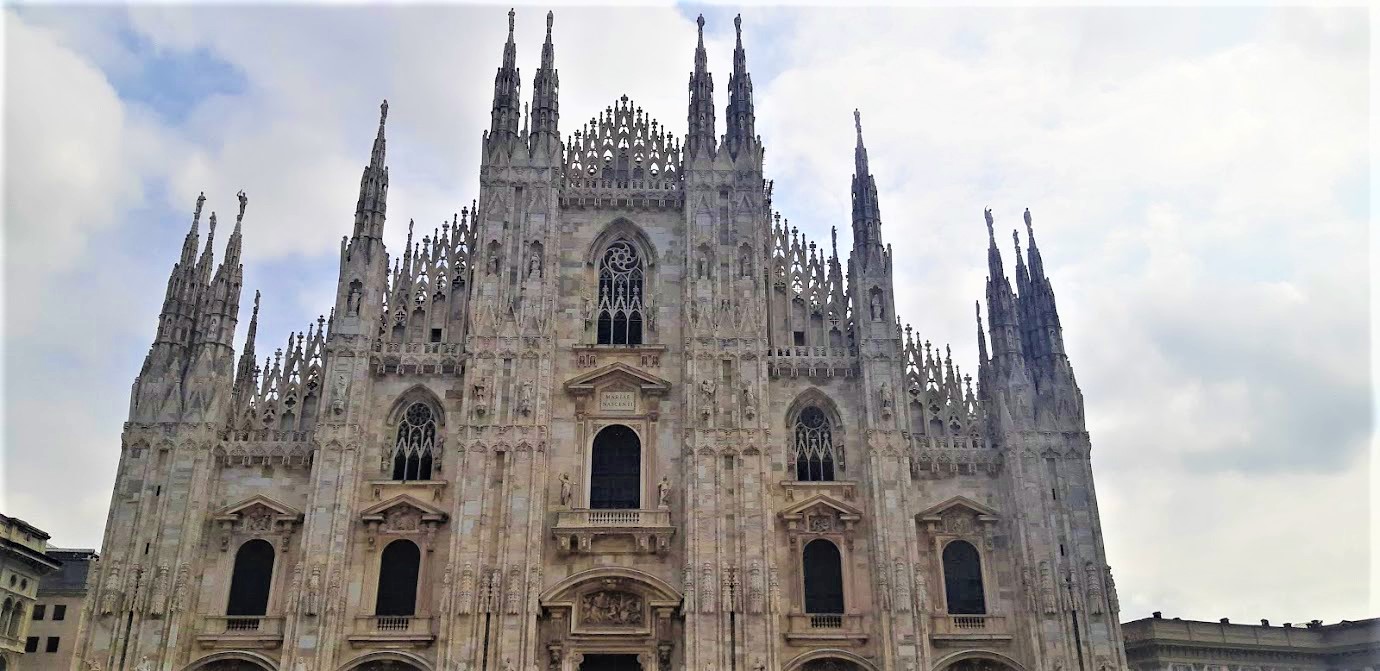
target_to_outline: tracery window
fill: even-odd
[[[431,479],[437,431],[436,419],[431,407],[424,403],[416,402],[408,407],[399,423],[393,453],[393,480],[402,481],[427,480]]]
[[[833,440],[831,422],[822,410],[814,406],[808,406],[799,413],[794,426],[791,457],[795,465],[797,481],[834,481],[836,465],[841,465]]]
[[[947,606],[949,614],[986,614],[980,555],[977,550],[970,542],[956,539],[945,546],[942,555]]]
[[[599,280],[597,318],[597,344],[640,345],[643,341],[644,305],[644,265],[636,247],[627,240],[619,239],[608,246],[599,265]]]

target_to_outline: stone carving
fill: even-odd
[[[963,536],[973,533],[973,521],[971,515],[965,511],[957,510],[950,510],[943,518],[944,531],[950,534]]]
[[[529,257],[527,272],[529,278],[534,276],[539,277],[541,276],[541,254],[534,248]]]
[[[169,612],[182,612],[186,607],[187,594],[189,589],[190,571],[190,567],[184,563],[179,568],[174,584],[172,595],[172,599],[169,608]]]
[[[136,666],[134,671],[152,671],[154,665],[147,655],[144,655]]]
[[[773,563],[768,569],[768,602],[771,613],[775,614],[779,612],[780,593],[778,569]]]
[[[880,387],[879,392],[881,410],[881,414],[884,419],[890,419],[894,411],[894,399],[891,387],[888,382],[883,381]]]
[[[742,394],[743,416],[748,420],[754,419],[756,415],[756,406],[757,400],[751,384],[743,386]]]
[[[530,415],[533,411],[533,385],[531,381],[524,380],[519,386],[518,403],[518,409],[519,413],[525,416]]]
[[[896,611],[901,612],[910,612],[911,608],[911,598],[909,580],[909,573],[904,562],[899,557],[894,560],[894,567],[893,571],[895,577],[894,584],[896,591],[896,597],[894,605]]]
[[[102,668],[100,662],[94,659],[88,658],[83,660],[83,671],[101,671]]]
[[[1058,602],[1055,590],[1054,580],[1048,559],[1040,562],[1040,594],[1042,610],[1046,614],[1056,614],[1058,607]]]
[[[758,614],[762,613],[764,596],[761,584],[763,578],[761,564],[759,560],[753,560],[749,569],[749,612],[753,614]]]
[[[307,582],[305,593],[304,613],[309,616],[316,616],[319,611],[321,594],[321,574],[322,570],[321,566],[317,565],[312,567]]]
[[[332,390],[332,412],[338,416],[343,414],[345,410],[346,404],[348,381],[347,373],[343,371],[337,371],[334,378]]]
[[[668,477],[663,476],[657,485],[658,503],[658,508],[669,508],[670,499],[671,485]]]
[[[877,571],[878,595],[878,603],[881,610],[885,612],[891,611],[893,594],[890,585],[889,573],[883,560]]]
[[[711,379],[706,378],[700,381],[699,385],[700,401],[700,414],[702,418],[707,419],[713,415],[716,390],[716,383]]]
[[[472,385],[472,389],[471,398],[474,404],[474,411],[476,415],[481,417],[487,414],[488,406],[487,387],[483,381],[478,381]]]
[[[1096,615],[1100,615],[1103,611],[1103,605],[1101,581],[1101,572],[1093,562],[1089,561],[1085,563],[1085,575],[1087,586],[1089,613]]]
[[[812,515],[808,517],[808,531],[815,533],[826,533],[834,530],[834,520],[831,516],[821,515]]]
[[[507,589],[505,596],[505,609],[508,614],[513,615],[518,613],[521,599],[522,579],[522,573],[520,567],[513,565],[509,568]]]
[[[168,594],[170,575],[170,568],[165,564],[158,567],[148,608],[151,616],[159,617],[164,613]]]
[[[884,317],[884,310],[882,296],[880,292],[871,293],[870,302],[870,316],[873,321],[881,321]]]
[[[560,477],[560,488],[559,492],[560,502],[561,506],[569,507],[573,496],[573,484],[568,473],[562,473]]]
[[[1110,567],[1105,567],[1106,589],[1107,596],[1110,613],[1115,617],[1119,612],[1119,601],[1113,576]]]
[[[458,610],[461,614],[470,612],[470,604],[473,597],[474,583],[475,576],[474,571],[474,567],[472,562],[466,562],[461,572],[461,579],[459,593],[459,601]]]
[[[922,613],[928,611],[928,595],[927,574],[923,562],[915,564],[913,572],[914,582],[914,592],[917,605],[917,612]]]
[[[608,590],[602,590],[582,595],[580,602],[580,620],[583,624],[598,626],[641,626],[645,618],[642,596],[631,592]]]
[[[122,578],[119,563],[112,563],[101,599],[100,613],[104,616],[113,614],[118,609],[118,599],[123,590]]]
[[[451,610],[454,562],[448,562],[445,567],[442,578],[441,585],[441,597],[438,606],[438,612],[443,615],[449,614]]]
[[[262,506],[255,506],[243,519],[244,528],[249,532],[254,533],[266,533],[271,531],[273,526],[273,515],[271,511]]]
[[[299,561],[293,568],[284,607],[285,611],[290,614],[297,612],[300,601],[303,597],[304,564]]]
[[[701,612],[706,613],[711,613],[715,612],[715,594],[713,570],[711,566],[708,562],[704,562],[702,566],[701,595]]]
[[[326,593],[325,610],[327,616],[332,615],[338,612],[340,607],[340,572],[338,571],[330,576]]]
[[[350,284],[346,302],[347,316],[356,316],[359,314],[362,295],[362,285],[357,279]]]
[[[683,568],[682,582],[684,598],[683,609],[683,613],[690,613],[694,612],[695,607],[694,603],[695,599],[694,568],[688,564]]]
[[[388,510],[385,514],[383,527],[385,531],[402,532],[409,532],[419,530],[421,523],[421,512],[409,506],[399,505]]]

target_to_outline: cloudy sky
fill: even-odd
[[[1029,206],[1060,303],[1068,349],[1086,399],[1105,537],[1126,620],[1150,615],[1300,622],[1380,615],[1369,496],[1370,466],[1368,14],[1355,10],[1041,8],[853,10],[748,8],[742,18],[768,169],[781,213],[817,241],[847,224],[855,107],[860,108],[880,193],[885,237],[896,246],[900,313],[928,340],[951,343],[963,368],[975,368],[973,301],[983,293],[986,206],[1007,232]],[[245,234],[246,292],[264,290],[260,348],[267,349],[330,308],[339,239],[350,230],[360,168],[366,163],[381,98],[389,99],[390,244],[398,245],[408,217],[429,229],[477,196],[477,157],[506,26],[506,6],[7,7],[4,11],[4,512],[35,522],[63,546],[99,546],[131,383],[151,340],[165,283],[199,191],[227,219],[240,188],[250,195]],[[720,109],[731,63],[733,8],[663,6],[613,9],[556,9],[556,43],[565,133],[623,94],[681,133],[697,12],[704,11]],[[546,5],[518,7],[517,30],[525,97],[539,53]]]

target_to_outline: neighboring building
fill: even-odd
[[[895,314],[893,267],[902,262],[884,239],[877,191],[858,123],[848,248],[807,241],[773,210],[741,35],[733,54],[723,135],[718,130],[703,38],[694,54],[684,142],[623,96],[562,143],[550,15],[527,116],[520,95],[511,17],[482,148],[478,202],[425,236],[390,254],[383,244],[388,186],[383,117],[361,182],[353,230],[342,242],[335,305],[259,365],[257,296],[238,366],[233,346],[240,305],[243,196],[222,264],[199,238],[203,197],[168,284],[153,344],[133,387],[109,518],[80,655],[87,668],[110,671],[407,669],[411,671],[821,670],[1100,671],[1125,668],[1115,588],[1104,555],[1082,403],[1064,347],[1053,291],[1032,237],[1008,280],[988,211],[988,331],[977,325],[976,383]],[[926,238],[922,223],[906,223],[906,247]]]
[[[46,555],[48,534],[20,519],[0,514],[0,671],[21,668],[20,655],[36,651],[36,643],[29,633],[31,614],[42,578],[60,567],[59,562]]]
[[[37,641],[36,648],[24,660],[24,671],[72,671],[75,647],[82,624],[82,605],[87,592],[87,582],[90,569],[98,559],[96,551],[91,549],[62,549],[54,548],[47,551],[48,556],[61,562],[61,569],[41,579],[37,595],[37,601],[32,610],[29,636]]]
[[[1258,625],[1229,623],[1225,618],[1218,623],[1164,618],[1157,612],[1151,617],[1122,624],[1127,657],[1132,671],[1374,671],[1380,668],[1380,619],[1373,618],[1355,622],[1347,621],[1326,625],[1317,620],[1297,627],[1289,623],[1272,626],[1265,619]]]

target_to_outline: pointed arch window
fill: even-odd
[[[252,618],[266,615],[271,587],[275,553],[272,544],[262,539],[253,539],[244,543],[236,552],[226,612],[227,616],[244,616]]]
[[[627,240],[621,238],[608,246],[599,262],[599,278],[597,318],[597,344],[640,345],[643,341],[644,307],[644,264],[636,246]]]
[[[961,540],[954,540],[946,545],[942,554],[946,598],[949,614],[986,614],[980,555],[977,550],[971,543]]]
[[[398,539],[387,545],[381,555],[377,591],[375,616],[411,616],[416,614],[417,591],[421,557],[419,547],[410,540]]]
[[[837,546],[828,540],[816,538],[804,547],[802,559],[805,613],[810,614],[842,614],[844,610],[844,589],[841,554]]]
[[[402,481],[431,480],[437,432],[437,425],[435,413],[429,405],[421,402],[415,402],[408,407],[399,423],[393,450],[393,480]]]
[[[806,406],[797,416],[793,430],[791,458],[794,463],[797,481],[834,481],[836,476],[836,468],[841,466],[833,439],[833,426],[827,415],[817,406]]]

